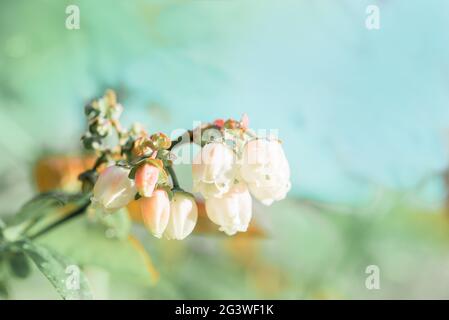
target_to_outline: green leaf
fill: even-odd
[[[36,197],[25,205],[19,213],[15,216],[10,224],[4,231],[4,237],[12,243],[26,237],[32,237],[51,225],[62,220],[75,212],[84,210],[90,202],[91,193],[79,194],[70,194],[59,192],[42,193]]]
[[[0,220],[0,242],[3,238],[4,240],[4,233],[3,235],[4,231],[3,231],[6,227],[6,223],[1,219]]]
[[[168,184],[169,178],[167,177],[169,177],[166,171],[164,170],[166,169],[161,169],[159,172],[159,174],[157,183],[160,184]]]
[[[40,237],[38,242],[53,248],[59,252],[70,257],[79,264],[100,267],[110,272],[112,276],[117,276],[128,282],[137,284],[150,285],[154,284],[157,278],[157,273],[154,268],[148,255],[141,250],[136,249],[135,243],[130,235],[126,239],[112,238],[108,238],[106,229],[97,223],[93,223],[85,216],[81,216]]]
[[[16,225],[29,220],[37,220],[53,209],[62,207],[70,203],[79,201],[85,199],[86,195],[82,194],[70,194],[63,192],[46,192],[38,195],[26,203],[21,209],[13,218],[9,225]]]
[[[6,299],[9,297],[9,292],[7,283],[4,281],[0,280],[0,297],[2,297]]]
[[[7,299],[9,297],[8,276],[9,276],[6,265],[6,261],[5,252],[0,252],[0,297]]]
[[[46,247],[27,240],[18,243],[23,251],[35,264],[42,273],[50,282],[63,299],[70,300],[83,300],[92,299],[92,295],[86,278],[76,265],[72,263],[62,256]]]
[[[135,178],[136,173],[138,166],[133,166],[135,167],[132,167],[128,176],[130,180],[131,179],[134,180]]]
[[[19,278],[25,278],[29,275],[31,271],[30,267],[29,262],[26,256],[23,252],[14,252],[16,253],[11,253],[11,255],[8,261],[10,270],[11,270],[12,274]]]

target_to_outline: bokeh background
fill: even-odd
[[[83,105],[109,88],[116,90],[125,109],[124,122],[140,121],[151,131],[168,131],[179,128],[192,129],[192,122],[249,115],[252,129],[278,129],[292,169],[292,189],[287,199],[267,208],[256,204],[255,217],[257,232],[232,238],[214,234],[196,234],[182,242],[161,241],[151,237],[138,223],[131,228],[152,259],[147,263],[114,253],[114,246],[82,236],[76,225],[69,225],[45,238],[44,242],[78,261],[89,276],[98,298],[150,299],[165,298],[280,298],[292,299],[417,298],[449,298],[449,214],[446,203],[448,188],[444,175],[449,164],[449,2],[444,0],[278,1],[271,0],[113,1],[0,0],[0,215],[14,214],[20,206],[39,191],[39,180],[49,179],[45,172],[37,177],[36,166],[48,157],[78,157],[81,153],[80,137],[84,130]],[[29,279],[12,281],[10,298],[57,298],[55,291],[37,271]],[[65,29],[66,7],[72,3],[80,7],[81,27],[78,31]],[[381,273],[381,290],[368,290],[365,286],[367,265],[378,265]],[[369,30],[365,27],[366,7],[373,4],[380,8],[380,30]],[[189,181],[188,168],[181,168],[184,181]],[[62,167],[58,160],[49,167]]]

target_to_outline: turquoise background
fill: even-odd
[[[293,187],[287,199],[267,209],[255,203],[256,220],[268,234],[266,239],[249,239],[259,259],[243,267],[223,249],[230,239],[213,236],[193,235],[181,243],[161,241],[149,236],[143,228],[137,230],[161,275],[160,283],[154,288],[117,280],[136,269],[146,275],[144,268],[117,259],[101,261],[99,270],[88,269],[98,255],[96,244],[76,245],[82,236],[73,235],[73,224],[51,235],[47,242],[70,256],[76,248],[87,257],[86,269],[95,275],[111,274],[111,298],[433,298],[447,298],[448,232],[443,207],[445,188],[441,173],[448,165],[449,125],[449,2],[445,0],[338,0],[306,0],[112,1],[0,0],[0,214],[13,213],[36,192],[31,172],[35,160],[47,153],[80,153],[80,135],[86,130],[82,107],[92,98],[101,96],[106,88],[114,88],[125,107],[124,122],[140,121],[152,132],[191,128],[194,121],[208,121],[248,114],[254,129],[278,129],[291,166]],[[17,280],[13,287],[13,298],[58,298],[41,274],[29,280]],[[380,265],[382,272],[382,290],[377,292],[365,289],[365,267],[371,264]],[[81,30],[67,30],[65,7],[70,4],[78,4],[81,14]],[[366,7],[372,3],[380,7],[380,30],[369,30],[365,27]],[[263,291],[259,285],[272,280],[277,291]],[[262,267],[260,279],[253,280],[256,266]]]
[[[194,120],[208,121],[218,117],[238,117],[246,111],[255,129],[278,129],[292,167],[293,194],[333,201],[359,201],[367,198],[378,185],[395,189],[414,189],[422,179],[444,168],[447,162],[449,110],[448,75],[448,2],[443,0],[423,1],[126,1],[118,1],[111,5],[110,1],[1,1],[0,110],[1,145],[14,152],[3,156],[1,169],[6,170],[42,147],[59,150],[78,147],[78,138],[84,127],[81,110],[86,101],[101,94],[106,87],[117,89],[126,108],[125,118],[130,122],[137,119],[155,130],[171,131],[176,128],[191,128]],[[77,3],[81,13],[81,30],[65,29],[65,6]],[[365,26],[367,4],[377,4],[380,9],[380,30],[368,30]],[[428,195],[437,201],[441,193],[437,180]]]

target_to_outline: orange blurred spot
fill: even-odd
[[[57,155],[55,156],[50,156],[42,158],[37,162],[34,168],[33,173],[36,185],[39,192],[46,192],[57,189],[68,191],[79,191],[81,187],[81,183],[78,179],[78,175],[93,166],[96,158],[92,156],[67,156]]]
[[[136,200],[132,200],[127,206],[127,208],[129,216],[133,222],[139,223],[143,223],[143,218],[140,210],[140,206],[138,201]]]
[[[251,268],[253,264],[257,264],[259,253],[258,247],[258,242],[256,239],[252,239],[248,237],[240,237],[229,237],[223,244],[225,249],[235,261],[244,266]]]
[[[148,271],[151,277],[153,284],[157,282],[159,279],[159,274],[155,268],[149,255],[140,241],[135,237],[131,235],[128,235],[128,240],[144,260]]]
[[[260,264],[255,268],[248,274],[253,283],[259,292],[263,294],[267,297],[275,297],[281,293],[285,287],[288,287],[288,280],[285,275],[280,268],[276,267],[272,265],[264,264],[266,265]]]

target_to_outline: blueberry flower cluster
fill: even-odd
[[[122,128],[118,120],[123,108],[116,100],[116,95],[109,90],[104,97],[94,101],[85,108],[88,119],[88,131],[82,138],[85,148],[96,152],[98,157],[94,168],[84,173],[81,177],[85,189],[92,191],[91,203],[106,213],[113,213],[134,200],[138,201],[141,214],[146,227],[155,237],[180,240],[185,238],[194,230],[198,216],[198,209],[195,195],[185,191],[180,187],[173,165],[173,149],[181,140],[172,141],[163,133],[148,134],[138,123],[128,130]],[[240,121],[219,119],[195,129],[189,133],[201,131],[199,141],[194,141],[193,134],[189,134],[189,143],[197,143],[202,147],[192,162],[193,191],[204,199],[206,212],[211,221],[219,226],[219,230],[229,235],[247,231],[252,215],[252,196],[267,206],[284,198],[290,188],[290,169],[280,141],[272,137],[257,136],[248,126],[249,119],[245,114]]]

